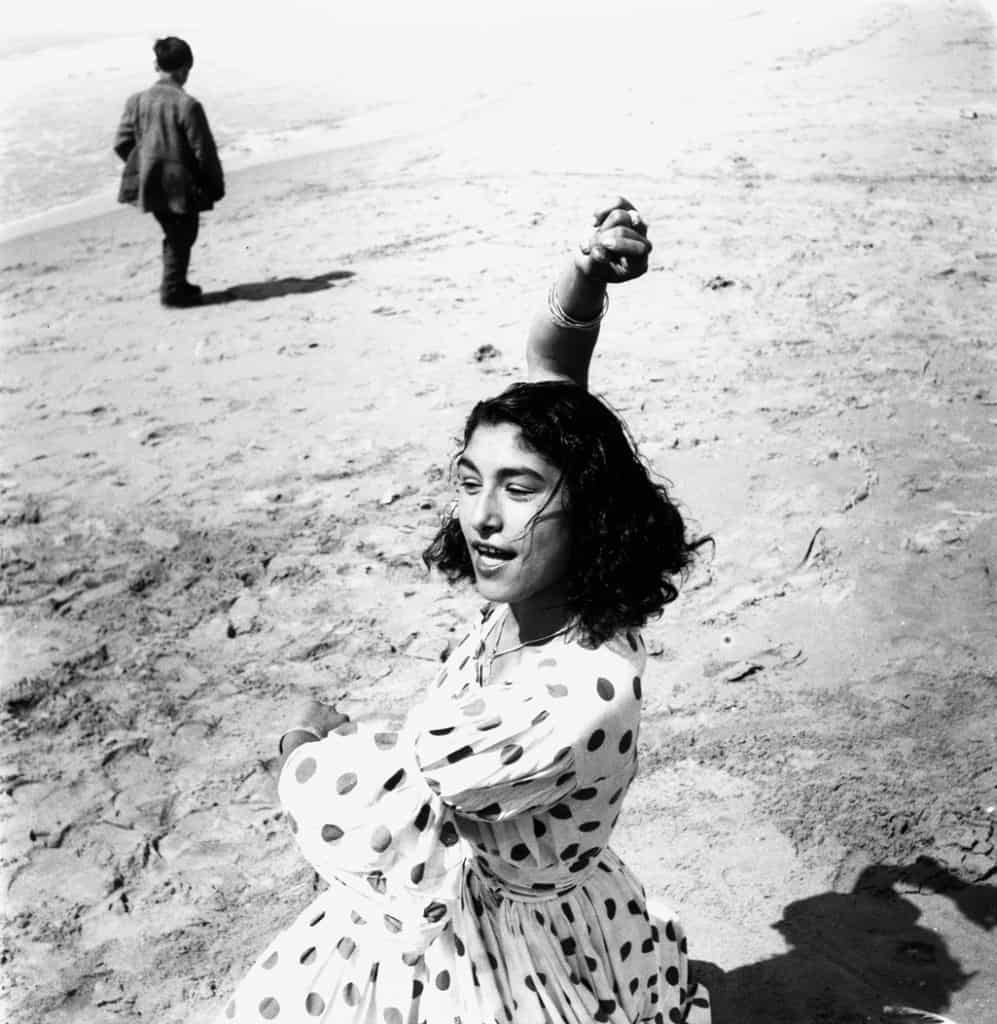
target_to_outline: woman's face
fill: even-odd
[[[507,603],[520,612],[561,605],[571,546],[560,469],[524,445],[519,427],[509,423],[478,425],[456,465],[459,491],[459,523],[469,550],[478,592],[488,600]]]

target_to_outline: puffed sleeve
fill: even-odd
[[[437,699],[421,707],[415,723],[415,753],[418,764],[431,790],[439,795],[443,802],[464,815],[497,821],[555,802],[571,788],[570,774],[574,763],[574,752],[560,727],[564,724],[542,695],[524,692],[523,686],[467,693],[461,700]]]
[[[416,761],[432,791],[461,814],[494,822],[555,805],[578,786],[577,764],[597,747],[592,742],[630,716],[635,726],[640,701],[633,682],[639,675],[642,656],[628,650],[623,657],[616,649],[586,650],[566,648],[563,656],[544,658],[522,678],[452,694],[440,693],[425,703],[412,718]]]
[[[432,792],[415,762],[411,739],[394,731],[348,722],[321,741],[302,744],[288,756],[279,781],[279,795],[291,829],[305,858],[325,880],[344,885],[381,910],[388,931],[408,940],[412,949],[422,948],[446,924],[459,884],[461,856],[457,831],[438,795]]]

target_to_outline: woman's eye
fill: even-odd
[[[465,493],[474,493],[480,486],[479,481],[471,478],[462,478],[464,479],[459,479],[457,483],[458,489]]]
[[[512,497],[520,499],[526,499],[530,498],[536,493],[534,489],[515,485],[508,485],[507,491]]]

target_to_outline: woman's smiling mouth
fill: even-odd
[[[474,542],[471,546],[476,557],[475,562],[480,570],[486,571],[494,570],[512,560],[515,556],[515,552],[509,549],[497,547],[480,542]]]

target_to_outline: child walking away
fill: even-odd
[[[184,307],[196,305],[201,301],[201,288],[186,281],[191,251],[198,235],[200,211],[210,210],[224,195],[224,179],[217,149],[202,105],[183,90],[193,64],[193,52],[186,41],[173,36],[157,40],[153,47],[159,79],[152,87],[128,98],[118,129],[113,149],[125,161],[118,201],[134,205],[144,212],[151,212],[163,229],[163,275],[160,293],[163,306]]]

